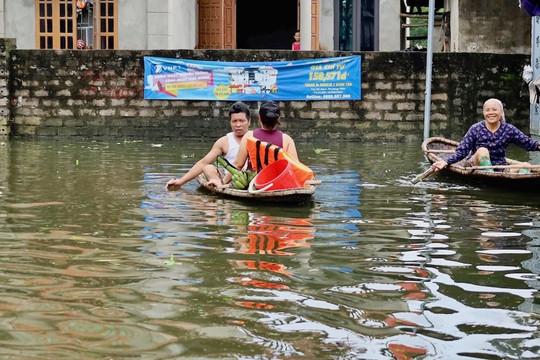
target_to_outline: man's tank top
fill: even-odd
[[[240,144],[237,141],[235,137],[234,132],[231,132],[227,134],[228,142],[229,145],[227,154],[224,156],[228,161],[232,163],[235,159],[238,153],[239,147]]]

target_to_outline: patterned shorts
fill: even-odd
[[[217,169],[219,177],[222,179],[226,176],[228,172],[225,168],[219,167]]]

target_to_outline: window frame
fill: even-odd
[[[378,51],[379,47],[379,0],[338,0],[334,0],[334,47],[336,50],[353,51]],[[340,48],[340,42],[342,39],[341,33],[342,13],[342,6],[345,1],[350,7],[350,19],[348,19],[347,24],[350,30],[350,34],[346,36],[346,41],[350,48],[351,49]],[[369,4],[373,7],[373,19],[372,24],[363,24],[362,21],[363,15],[366,20],[368,18],[364,12],[363,7],[366,1],[370,1],[373,3]],[[362,43],[363,35],[367,35],[364,26],[371,25],[372,39],[373,43],[370,49],[362,49]]]
[[[77,44],[79,27],[78,25],[77,0],[35,0],[36,29],[35,32],[35,43],[37,49],[77,49]],[[93,0],[93,41],[94,49],[118,49],[118,0]]]

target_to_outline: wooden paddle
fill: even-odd
[[[452,154],[456,151],[455,150],[447,149],[438,149],[440,150],[434,149],[430,149],[428,150],[424,150],[424,152],[429,153],[439,153]]]
[[[435,172],[435,168],[432,166],[421,174],[417,176],[413,179],[410,181],[414,184],[415,184],[422,181],[433,173]]]
[[[481,166],[477,166],[465,167],[466,170],[470,170],[489,169],[540,169],[540,165],[521,165],[517,164],[515,165],[499,165]]]

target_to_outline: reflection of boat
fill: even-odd
[[[532,167],[531,172],[527,174],[510,173],[505,171],[494,171],[492,172],[482,171],[482,167],[466,165],[466,158],[449,166],[443,171],[455,174],[463,179],[484,185],[492,185],[510,187],[514,189],[540,189],[540,172],[537,166]],[[456,149],[459,143],[455,141],[439,137],[433,137],[425,140],[422,144],[422,150],[432,164],[438,160],[446,160]],[[504,166],[494,166],[491,168],[503,170],[514,167],[519,161],[507,158],[508,165]]]
[[[309,247],[313,244],[309,241],[315,237],[315,229],[308,218],[293,218],[268,216],[250,213],[247,220],[247,236],[234,238],[234,253],[246,255],[244,258],[234,257],[228,261],[234,269],[250,269],[249,277],[243,277],[237,280],[244,286],[271,289],[290,289],[285,278],[281,276],[271,279],[259,273],[260,278],[256,272],[266,272],[289,276],[296,276],[303,266],[310,267],[305,264],[307,252],[298,249]],[[283,257],[294,256],[294,271]]]
[[[203,176],[198,176],[197,179],[200,185],[214,194],[226,197],[235,198],[245,200],[250,200],[260,202],[269,202],[285,204],[296,204],[303,203],[311,199],[316,189],[316,185],[307,185],[306,187],[282,190],[264,191],[255,193],[251,193],[247,190],[239,190],[228,186],[216,187],[209,184]]]

